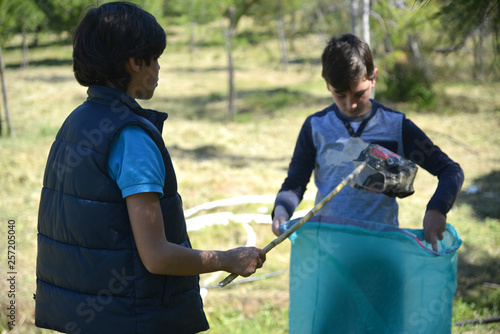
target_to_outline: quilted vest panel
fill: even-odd
[[[112,143],[126,125],[139,125],[155,142],[161,151],[166,171],[164,195],[160,200],[167,240],[191,248],[186,230],[181,198],[177,191],[177,182],[171,160],[162,138],[161,131],[167,114],[141,108],[132,98],[121,92],[108,87],[90,86],[88,100],[70,114],[58,133],[50,151],[46,167],[39,211],[38,229],[37,285],[35,318],[37,326],[72,333],[193,333],[208,329],[199,290],[199,276],[170,276],[150,274],[142,264],[134,240],[125,202],[118,187],[108,174],[108,156]]]

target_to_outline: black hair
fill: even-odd
[[[126,70],[125,63],[131,57],[135,57],[149,66],[152,59],[157,59],[163,52],[166,46],[166,33],[153,16],[137,5],[129,2],[111,2],[89,8],[75,31],[73,38],[73,68],[76,80],[83,86],[98,85],[110,85],[122,91],[126,92],[131,76]]]
[[[328,84],[340,91],[349,91],[351,83],[355,82],[365,77],[369,80],[373,80],[374,76],[374,67],[372,55],[368,44],[351,34],[347,34],[337,37],[332,37],[325,48],[322,57],[322,76]]]

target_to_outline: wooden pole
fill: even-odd
[[[302,218],[283,233],[267,245],[263,250],[266,254],[275,247],[282,242],[298,229],[316,213],[334,197],[342,188],[350,182],[366,167],[367,163],[366,160],[359,165],[345,178],[341,182],[338,186],[334,189],[324,198],[317,204]],[[235,279],[238,275],[234,274],[230,274],[222,281],[219,284],[220,287],[224,287]]]

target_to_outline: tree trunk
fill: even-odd
[[[364,41],[370,46],[370,27],[369,23],[370,7],[370,0],[363,0],[362,20],[363,34]]]
[[[5,114],[5,118],[7,125],[7,131],[10,135],[11,137],[15,137],[15,132],[11,125],[10,118],[10,113],[8,103],[8,98],[6,82],[5,75],[5,65],[3,59],[1,47],[0,45],[0,75],[2,87],[2,92],[4,104]],[[0,135],[2,135],[2,131],[1,116],[0,119]]]
[[[226,35],[226,45],[228,61],[229,92],[228,99],[228,108],[226,114],[226,122],[234,120],[235,110],[235,96],[236,98],[234,79],[234,69],[232,53],[232,39],[234,36],[236,23],[235,14],[236,9],[235,6],[231,6],[228,11],[229,15],[229,26]]]
[[[192,55],[195,51],[195,47],[196,43],[195,39],[196,23],[197,22],[191,21],[190,20],[189,27],[189,38],[190,52]]]
[[[477,31],[477,39],[473,36],[474,46],[474,60],[473,79],[475,80],[484,81],[483,60],[483,38],[484,28],[483,30],[484,25],[481,25]]]
[[[370,46],[370,38],[371,40],[370,33],[369,17],[370,15],[370,0],[363,0],[362,19],[363,40]],[[375,91],[373,88],[370,93],[370,98],[373,99],[375,98]]]
[[[34,36],[32,44],[32,47],[36,47],[38,46],[39,38],[39,34],[43,29],[42,25],[38,25],[35,30],[34,32]]]
[[[351,17],[352,33],[357,36],[361,35],[360,34],[360,31],[358,21],[359,5],[358,0],[351,0]]]
[[[278,36],[280,46],[281,56],[281,60],[283,67],[285,71],[287,70],[288,62],[287,52],[286,39],[284,27],[284,23],[282,10],[282,6],[280,1],[278,1],[277,8],[277,16],[276,20]]]
[[[23,23],[22,34],[22,57],[21,66],[19,66],[23,69],[28,68],[29,64],[28,49],[29,51],[28,42],[28,35],[25,27]]]
[[[385,25],[385,21],[384,20],[379,14],[373,11],[370,11],[370,15],[372,15],[379,23],[380,27],[384,34],[384,50],[385,54],[388,54],[393,52],[393,48],[390,42],[390,35]]]
[[[325,40],[328,38],[324,28],[325,19],[325,15],[320,7],[319,6],[315,13],[316,15],[316,21],[313,23],[313,27],[318,34],[321,35],[323,40]]]
[[[298,24],[297,25],[296,11],[297,10],[293,9],[290,15],[291,20],[289,28],[289,45],[292,52],[295,52],[297,48],[296,49],[294,37],[295,36],[297,32],[297,28]]]
[[[431,88],[432,73],[430,69],[421,55],[417,39],[415,38],[413,34],[409,34],[408,39],[413,60],[414,60],[417,67],[424,75],[424,81],[426,85],[426,87]]]

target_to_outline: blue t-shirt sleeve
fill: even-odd
[[[108,172],[112,179],[116,182],[122,193],[123,198],[137,193],[154,192],[158,193],[161,198],[163,195],[163,188],[165,180],[165,168],[159,148],[148,134],[139,126],[132,125],[124,128],[114,142],[110,151]]]

